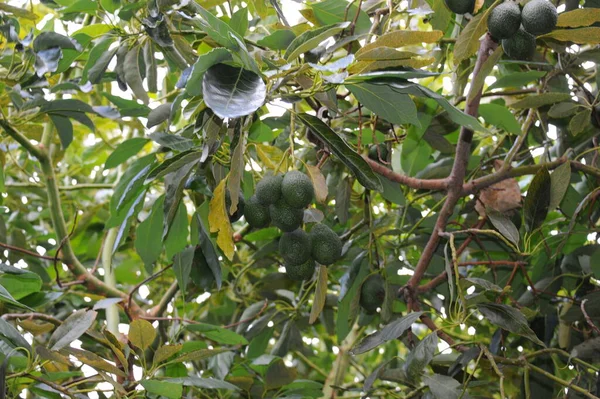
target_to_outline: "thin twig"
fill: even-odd
[[[580,307],[588,325],[597,333],[600,334],[600,328],[594,324],[591,318],[585,309],[585,304],[588,300],[589,299],[584,299],[581,303]]]
[[[0,242],[0,247],[26,254],[37,258],[48,260],[53,260],[56,258],[53,256],[47,256],[43,255],[21,248],[17,247],[4,243]]]
[[[173,266],[173,264],[170,264],[157,272],[154,274],[148,277],[133,287],[133,289],[129,292],[127,302],[129,308],[131,305],[132,297],[135,292],[143,285],[151,281],[159,276],[164,272]]]

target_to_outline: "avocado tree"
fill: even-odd
[[[308,1],[270,0],[13,0],[0,2],[0,398],[600,398],[600,213],[599,108],[600,8],[599,1],[495,0],[322,0]]]

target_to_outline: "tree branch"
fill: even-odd
[[[406,176],[397,173],[385,166],[365,156],[362,156],[371,167],[373,171],[385,177],[390,180],[414,189],[439,190],[446,190],[448,181],[447,179],[419,179]]]
[[[168,305],[178,292],[179,288],[177,281],[175,281],[171,285],[158,304],[148,312],[148,317],[156,318],[162,315],[166,310]]]
[[[6,132],[10,136],[22,146],[33,156],[39,159],[43,154],[43,152],[41,148],[31,143],[31,141],[22,134],[10,126],[6,120],[0,118],[0,125]]]

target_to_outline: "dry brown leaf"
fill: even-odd
[[[518,183],[514,177],[497,183],[479,192],[475,208],[479,215],[483,217],[486,216],[485,208],[488,207],[502,213],[521,207],[521,193]],[[503,165],[503,160],[496,160],[494,163],[494,168],[497,172]]]

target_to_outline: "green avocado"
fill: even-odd
[[[286,273],[289,278],[293,280],[305,280],[309,279],[313,276],[316,266],[314,260],[310,259],[307,261],[299,265],[295,265],[287,264],[285,265],[286,269]]]
[[[369,159],[376,161],[376,162],[387,161],[389,155],[389,151],[386,144],[381,143],[376,145],[371,145],[369,148],[368,155]]]
[[[521,24],[521,11],[517,3],[511,0],[508,0],[493,9],[490,13],[488,20],[488,29],[493,38],[499,40],[511,38],[519,29]]]
[[[318,223],[313,226],[309,234],[312,247],[312,257],[320,264],[325,265],[329,265],[336,262],[341,257],[342,249],[342,242],[338,235],[326,225],[321,223]]]
[[[264,206],[256,197],[257,196],[252,196],[249,200],[245,202],[244,211],[244,216],[246,221],[251,227],[258,228],[263,228],[268,226],[271,222],[270,215],[268,207]]]
[[[452,12],[458,14],[473,13],[475,5],[475,0],[444,0],[447,6]]]
[[[379,274],[373,274],[365,280],[361,288],[360,301],[359,301],[365,312],[371,314],[376,312],[377,308],[381,307],[385,298],[385,279]]]
[[[274,204],[270,205],[269,211],[272,224],[284,232],[290,232],[300,227],[303,221],[304,210],[292,207],[283,199],[281,199]]]
[[[546,0],[533,0],[524,5],[521,15],[523,28],[529,33],[535,36],[542,35],[551,32],[556,27],[557,21],[557,9],[553,4]]]
[[[284,233],[279,240],[279,251],[284,260],[286,265],[299,265],[305,263],[310,259],[311,253],[311,241],[309,235],[301,229],[297,229],[291,232]]]
[[[281,185],[281,193],[285,201],[291,206],[295,208],[304,208],[312,202],[314,197],[314,189],[311,179],[305,174],[298,171],[289,171],[284,176]]]
[[[283,176],[281,175],[269,175],[264,177],[257,183],[255,191],[255,196],[263,205],[267,206],[273,204],[279,200],[281,196],[281,187]]]
[[[502,47],[509,58],[519,60],[530,60],[535,53],[536,45],[535,37],[526,31],[521,27],[511,38],[502,40]]]

